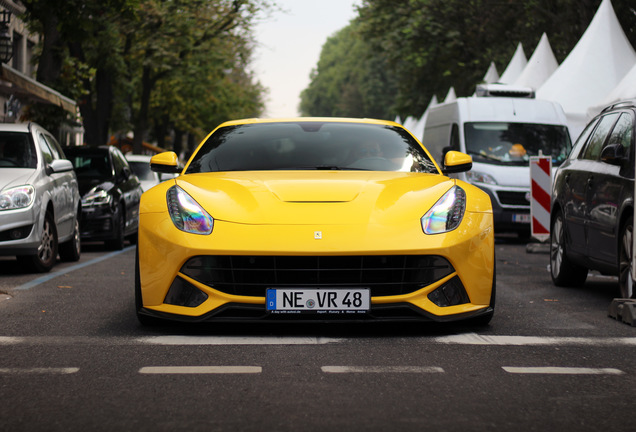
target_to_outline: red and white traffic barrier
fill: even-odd
[[[531,195],[530,209],[531,215],[531,233],[533,237],[541,241],[545,241],[549,238],[550,230],[550,214],[552,161],[550,156],[532,156],[530,159],[530,173]]]

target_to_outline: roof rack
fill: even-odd
[[[601,113],[614,109],[619,108],[628,107],[632,107],[636,106],[636,101],[635,99],[631,99],[629,100],[624,100],[617,102],[611,104],[602,109]]]
[[[499,83],[495,83],[493,84],[481,84],[477,85],[475,93],[477,97],[503,97],[526,98],[535,98],[535,89],[528,87],[513,86]]]

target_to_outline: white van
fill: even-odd
[[[515,232],[524,238],[530,234],[530,190],[529,157],[538,155],[551,156],[554,169],[563,162],[571,149],[571,142],[565,115],[561,106],[556,102],[534,99],[534,90],[496,84],[478,86],[476,96],[458,99],[429,108],[422,142],[440,164],[448,150],[457,150],[471,155],[473,159],[472,171],[453,175],[479,187],[490,195],[493,207],[495,229],[496,233]]]

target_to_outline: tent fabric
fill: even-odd
[[[495,83],[499,81],[499,75],[497,71],[496,66],[493,61],[491,62],[487,71],[483,79],[483,82],[487,84]]]
[[[511,60],[501,76],[498,81],[499,83],[508,84],[513,84],[524,70],[527,64],[527,59],[524,52],[523,47],[521,43],[519,43],[514,54]]]
[[[451,86],[443,102],[445,102],[443,103],[451,102],[457,99],[454,87]]]
[[[629,99],[636,99],[636,63],[619,83],[609,94],[602,98],[595,104],[589,107],[587,111],[587,121],[591,120],[596,115],[601,112],[603,108],[619,101]]]
[[[610,1],[603,0],[591,23],[575,47],[559,67],[537,91],[537,98],[556,101],[561,104],[568,118],[572,138],[576,138],[586,124],[588,108],[612,91],[636,62],[636,53],[622,30]]]
[[[547,35],[543,33],[537,46],[522,72],[517,78],[513,84],[520,87],[530,87],[536,90],[541,87],[556,70],[559,66],[548,39]]]

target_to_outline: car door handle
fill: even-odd
[[[589,177],[587,181],[587,186],[588,188],[592,188],[593,184],[593,177]]]

